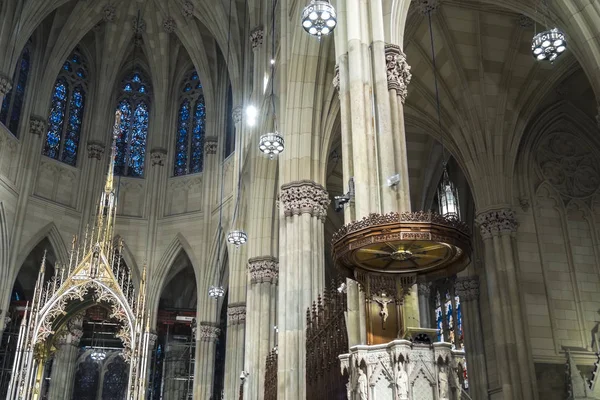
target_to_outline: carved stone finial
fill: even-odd
[[[385,47],[386,68],[387,72],[388,90],[396,90],[397,95],[401,98],[402,103],[405,103],[408,92],[407,89],[412,77],[411,69],[406,60],[406,56],[398,45],[388,44]]]
[[[475,300],[479,297],[479,278],[476,276],[472,276],[470,277],[461,277],[456,279],[455,284],[455,292],[459,297],[462,302],[466,302],[470,301]]]
[[[176,21],[171,17],[169,16],[163,20],[163,29],[164,29],[166,33],[170,34],[174,32],[177,27]]]
[[[533,20],[527,16],[520,14],[518,18],[518,25],[522,28],[528,28],[533,26]]]
[[[228,325],[236,325],[245,324],[246,318],[246,303],[233,303],[228,306],[227,314],[228,316]]]
[[[162,148],[156,148],[151,150],[150,157],[152,166],[164,166],[166,162],[167,150]]]
[[[93,141],[90,141],[87,146],[88,153],[88,157],[90,158],[94,158],[98,160],[101,160],[103,154],[105,149],[105,147],[102,143]]]
[[[37,116],[31,116],[29,126],[30,133],[36,136],[40,136],[44,134],[46,126],[46,120],[41,117]]]
[[[112,22],[115,20],[116,16],[116,11],[115,6],[111,5],[106,5],[103,9],[103,21],[106,22]]]
[[[219,327],[215,323],[207,322],[200,322],[200,340],[204,342],[216,343],[218,340],[221,331]]]
[[[511,233],[516,232],[518,225],[516,218],[513,211],[509,209],[503,209],[501,210],[495,210],[483,213],[478,215],[475,220],[480,228],[482,237],[486,239],[505,233]]]
[[[281,186],[281,191],[279,197],[279,203],[283,208],[286,217],[307,213],[324,221],[326,217],[328,206],[330,202],[328,193],[323,186],[309,180],[301,180],[288,183]]]
[[[217,137],[211,136],[205,138],[204,148],[205,154],[209,155],[213,155],[217,153],[218,141]]]
[[[9,77],[2,75],[0,75],[0,95],[5,96],[12,88],[12,81]]]
[[[232,111],[232,117],[234,124],[237,124],[241,122],[242,120],[242,107],[240,106],[236,106]]]
[[[435,12],[439,5],[439,0],[413,0],[414,4],[415,3],[419,10],[423,15],[427,15],[431,13]]]
[[[250,38],[253,51],[254,50],[256,50],[262,45],[264,37],[264,30],[262,26],[259,26],[255,28],[250,32]]]
[[[336,64],[335,68],[334,77],[332,81],[332,83],[334,87],[338,93],[339,95],[340,87],[340,80],[339,65]]]
[[[194,4],[189,0],[185,0],[183,3],[182,9],[182,13],[184,17],[189,18],[193,17],[194,13]]]
[[[260,257],[252,258],[248,260],[248,270],[252,284],[261,283],[267,283],[276,284],[278,280],[278,261],[276,258],[269,256]]]

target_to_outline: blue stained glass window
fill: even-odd
[[[174,176],[186,175],[187,171],[188,145],[188,137],[190,113],[190,103],[187,99],[182,102],[180,107],[179,114],[175,161],[175,167]]]
[[[196,173],[203,171],[203,151],[204,143],[205,121],[205,108],[204,99],[201,95],[196,104],[194,119],[194,128],[191,140],[190,173]]]
[[[55,84],[52,99],[52,107],[50,111],[48,130],[44,150],[44,154],[49,157],[56,159],[59,159],[61,140],[64,124],[66,110],[68,86],[67,82],[63,79],[59,78]]]
[[[181,100],[179,110],[174,165],[174,175],[178,176],[190,173],[198,173],[203,171],[203,159],[205,128],[205,120],[206,114],[204,98],[201,89],[201,84],[197,72],[193,71],[182,85]]]
[[[18,135],[18,131],[28,76],[30,65],[30,54],[27,46],[22,53],[16,68],[12,83],[13,87],[5,96],[0,111],[0,121],[16,136]]]
[[[74,166],[76,165],[78,145],[81,131],[82,120],[85,100],[85,93],[82,87],[78,86],[74,90],[69,103],[69,118],[68,125],[63,152],[60,160]]]
[[[122,176],[143,177],[145,161],[145,153],[147,141],[147,136],[149,124],[149,105],[151,88],[148,82],[141,74],[136,72],[131,75],[123,81],[121,85],[122,91],[122,96],[117,106],[122,112],[122,118],[119,136],[116,142],[117,148],[115,164],[115,174]]]
[[[82,128],[87,82],[87,69],[83,58],[76,48],[64,64],[55,84],[48,121],[48,129],[42,154],[73,166],[76,166],[78,147]]]

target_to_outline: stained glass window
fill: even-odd
[[[435,312],[436,322],[436,327],[438,330],[438,340],[452,343],[454,347],[458,343],[462,343],[463,336],[462,313],[460,300],[459,296],[454,296],[454,301],[452,301],[452,296],[448,290],[445,294],[436,293],[436,308]]]
[[[149,122],[150,104],[150,85],[147,79],[139,72],[135,72],[122,81],[121,86],[121,94],[117,107],[122,113],[121,131],[116,141],[116,147],[115,174],[122,176],[143,177],[145,161],[145,155]]]
[[[202,93],[202,86],[196,71],[193,71],[187,75],[182,88],[178,113],[177,137],[176,144],[174,164],[174,175],[179,176],[191,173],[197,173],[202,172],[204,157],[203,150],[205,131],[205,120],[206,114],[204,97]]]
[[[0,111],[0,120],[10,131],[13,135],[18,136],[18,130],[20,125],[20,121],[30,66],[30,52],[28,47],[25,47],[17,64],[17,67],[13,77],[12,88],[4,97]]]
[[[83,400],[96,400],[100,377],[99,364],[93,361],[89,355],[85,361],[78,364],[77,371],[76,371],[73,395],[72,399]]]
[[[119,356],[114,358],[112,362],[108,365],[104,376],[102,390],[102,400],[117,400],[124,399],[126,394],[128,381],[128,366],[121,356]]]
[[[43,154],[51,158],[61,161],[75,167],[77,160],[77,155],[82,126],[87,85],[87,67],[83,57],[76,48],[63,65],[54,87],[48,122],[48,129],[43,150]]]

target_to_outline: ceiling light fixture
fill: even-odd
[[[557,28],[553,28],[551,29],[537,34],[533,37],[532,44],[532,52],[535,59],[541,61],[546,60],[552,63],[567,49],[567,43],[565,34]]]
[[[225,292],[224,288],[221,286],[210,286],[209,289],[209,297],[210,297],[216,300],[217,299],[224,296],[224,292]]]
[[[323,36],[327,35],[333,31],[337,24],[337,18],[335,8],[326,0],[312,0],[304,9],[302,13],[302,26],[310,35],[318,37],[319,39]]]
[[[227,240],[229,243],[234,245],[237,247],[246,243],[248,239],[247,233],[241,230],[233,230],[228,233]]]

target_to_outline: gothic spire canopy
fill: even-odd
[[[146,299],[146,265],[144,269],[138,291],[133,288],[131,272],[126,265],[121,263],[122,241],[115,245],[114,230],[117,204],[114,187],[114,166],[116,150],[115,141],[121,125],[121,111],[116,111],[111,158],[105,183],[98,207],[96,220],[91,231],[86,230],[83,244],[78,244],[74,236],[68,265],[56,267],[54,276],[45,284],[46,256],[42,261],[32,301],[28,306],[20,328],[16,360],[7,399],[33,399],[41,386],[40,372],[53,352],[53,342],[65,325],[75,314],[95,303],[100,303],[110,310],[109,317],[122,325],[116,336],[124,342],[122,356],[130,365],[127,399],[143,399],[145,394],[146,380],[135,378],[139,376],[147,376],[147,345],[150,337]]]

